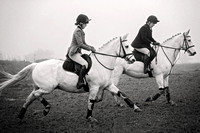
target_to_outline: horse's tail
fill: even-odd
[[[24,79],[27,79],[30,75],[37,64],[38,63],[33,63],[29,65],[24,68],[16,74],[14,75],[10,74],[6,72],[1,72],[1,74],[2,74],[7,78],[6,81],[5,81],[1,83],[0,84],[0,95],[2,91],[2,90],[15,84],[20,81]]]

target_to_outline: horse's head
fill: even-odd
[[[186,51],[184,52],[186,52],[190,55],[188,56],[193,56],[197,53],[196,52],[194,48],[194,45],[191,40],[191,36],[189,34],[190,30],[188,30],[188,31],[183,33],[184,40],[182,45],[182,49]]]
[[[125,43],[127,40],[128,34],[126,34],[122,37],[120,37],[120,47],[119,56],[126,59],[129,63],[133,63],[135,60],[134,56],[132,54],[132,47],[129,46],[131,45],[129,45],[126,43]]]

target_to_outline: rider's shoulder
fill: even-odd
[[[80,35],[78,34],[84,35],[84,33],[81,29],[77,27],[74,32],[74,35]]]
[[[140,31],[147,31],[149,29],[147,25],[146,24],[144,25],[140,28]]]

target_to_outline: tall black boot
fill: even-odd
[[[80,71],[79,76],[79,77],[77,85],[77,89],[78,89],[82,88],[85,84],[84,83],[84,79],[82,78],[84,78],[86,73],[86,69],[85,65],[83,65]]]
[[[144,57],[144,74],[148,73],[149,69],[148,68],[150,62],[150,58],[146,55]]]

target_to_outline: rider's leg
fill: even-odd
[[[152,60],[156,57],[157,54],[155,50],[151,47],[149,50],[150,52],[150,57],[149,64],[150,64]],[[149,77],[153,77],[153,75],[151,69],[151,67],[149,72],[148,70],[148,73]]]
[[[144,72],[145,74],[149,71],[148,68],[150,61],[150,51],[146,48],[135,48],[136,50],[144,54]]]
[[[83,67],[85,64],[86,70],[88,68],[88,64],[86,60],[81,57],[82,54],[78,53],[71,55],[69,55],[70,59],[71,59],[75,62],[77,62],[77,63],[82,65]]]
[[[86,72],[87,67],[88,69],[88,65],[87,61],[86,61],[82,58],[80,53],[77,53],[72,56],[70,56],[71,59],[76,62],[82,65],[79,75],[79,77],[77,85],[77,89],[78,89],[82,88],[85,84],[84,85],[84,81],[83,77],[84,79]]]
[[[149,49],[145,48],[135,48],[136,50],[150,57],[150,53]]]
[[[150,61],[152,61],[156,56],[157,55],[156,51],[152,48],[150,50]]]

